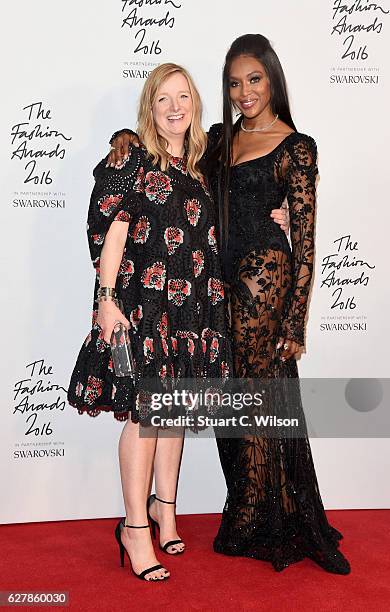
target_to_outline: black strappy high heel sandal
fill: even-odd
[[[135,576],[142,580],[149,581],[161,581],[165,580],[169,578],[169,576],[164,576],[160,578],[152,578],[148,580],[146,577],[151,572],[161,569],[167,570],[160,564],[151,567],[146,569],[139,574],[135,572],[132,566],[130,557],[128,553],[121,540],[121,532],[124,527],[133,528],[138,529],[149,528],[149,525],[141,526],[134,526],[125,524],[125,519],[121,519],[115,529],[115,536],[119,546],[121,566],[124,567],[124,557],[126,552],[129,559],[131,569]]]
[[[158,501],[162,503],[169,504],[176,504],[176,500],[174,501],[169,501],[163,500],[157,497],[155,493],[149,496],[147,503],[147,509],[148,519],[150,520],[152,532],[152,536],[155,540],[156,536],[156,526],[160,530],[158,522],[153,519],[150,514],[150,507],[154,501]],[[160,549],[167,554],[171,555],[175,555],[184,553],[185,549],[180,550],[176,550],[173,552],[168,552],[168,547],[178,544],[184,544],[183,540],[179,539],[174,540],[167,541],[163,546],[159,544]]]

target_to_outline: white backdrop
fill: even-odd
[[[2,111],[0,120],[3,215],[1,250],[3,346],[2,350],[0,487],[3,492],[0,517],[2,523],[118,516],[123,513],[116,444],[123,426],[106,413],[93,420],[67,405],[65,392],[78,350],[89,329],[94,278],[86,240],[85,225],[94,165],[106,154],[109,135],[118,128],[135,124],[136,103],[147,71],[162,61],[175,61],[187,67],[195,78],[204,102],[204,127],[220,119],[222,62],[231,41],[243,33],[258,32],[270,37],[285,69],[297,129],[313,136],[318,143],[320,175],[318,198],[316,272],[307,331],[307,351],[299,363],[302,377],[380,378],[388,376],[388,272],[386,268],[389,216],[387,180],[389,129],[388,125],[390,2],[385,0],[376,5],[348,0],[294,1],[168,0],[151,3],[141,0],[122,0],[55,3],[48,0],[20,1],[3,10],[4,30],[0,38],[3,66]],[[390,492],[383,487],[390,469],[389,439],[327,439],[311,440],[322,495],[327,508],[374,508],[390,506]],[[214,440],[188,440],[186,444],[179,488],[178,513],[219,512],[223,505],[225,489]],[[344,286],[339,297],[321,264],[331,253],[333,262],[361,260],[369,264],[366,282]],[[339,278],[357,278],[362,270],[343,266],[336,273]],[[345,238],[338,253],[336,240],[349,235],[355,251],[348,250]],[[375,413],[366,413],[361,418],[375,418]],[[156,19],[153,25],[138,20]]]

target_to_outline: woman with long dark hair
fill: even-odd
[[[271,561],[275,569],[279,570],[305,557],[311,558],[327,571],[342,574],[350,573],[349,564],[337,547],[342,535],[328,523],[320,496],[298,388],[294,382],[298,375],[295,357],[304,345],[304,324],[313,269],[317,146],[312,138],[297,132],[290,111],[285,78],[278,57],[266,37],[254,34],[243,36],[234,41],[227,54],[223,72],[223,125],[214,125],[209,134],[209,158],[214,159],[210,179],[220,207],[220,229],[224,275],[229,287],[235,377],[253,379],[258,378],[278,381],[274,395],[278,402],[270,405],[272,412],[297,416],[301,425],[299,437],[268,437],[254,434],[235,439],[217,438],[219,453],[228,489],[228,495],[214,549],[224,554],[247,556]],[[281,205],[286,197],[289,202],[292,250],[281,228],[269,220],[270,210]],[[240,113],[237,122],[232,122],[232,110]]]
[[[296,358],[304,344],[304,326],[313,269],[317,157],[316,144],[312,138],[297,131],[291,116],[284,74],[278,58],[268,39],[258,34],[247,34],[235,40],[228,51],[223,71],[223,124],[213,125],[208,134],[208,146],[204,161],[214,198],[219,204],[219,231],[224,277],[228,290],[235,374],[238,379],[259,379],[275,383],[269,410],[298,418],[301,427],[299,436],[276,437],[254,432],[235,438],[216,438],[228,491],[220,528],[214,543],[215,551],[229,555],[246,556],[270,561],[278,571],[307,556],[331,573],[349,574],[350,565],[338,548],[341,534],[328,523],[319,491],[300,397]],[[286,197],[289,204],[292,248],[280,226],[272,221],[271,211],[281,207]],[[113,144],[122,148],[123,139],[118,138]],[[234,124],[231,116],[235,111],[239,116]]]

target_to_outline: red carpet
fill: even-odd
[[[225,557],[212,551],[212,540],[218,525],[219,515],[187,515],[178,517],[179,533],[187,543],[187,552],[182,556],[171,558],[161,553],[160,558],[170,569],[172,578],[160,584],[143,583],[130,573],[127,558],[124,570],[119,564],[119,556],[113,533],[116,520],[110,519],[4,525],[0,527],[0,549],[1,559],[0,590],[36,591],[61,590],[70,592],[70,606],[66,609],[83,611],[96,610],[118,611],[139,610],[153,611],[168,608],[179,611],[247,610],[345,612],[375,611],[384,612],[390,610],[390,511],[382,510],[328,511],[329,521],[344,534],[342,549],[353,567],[350,576],[330,575],[307,559],[277,574],[270,564],[250,559]],[[43,608],[27,606],[22,609],[35,610]],[[44,607],[54,611],[65,608]]]

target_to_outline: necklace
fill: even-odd
[[[241,124],[241,126],[240,126],[243,131],[248,133],[255,132],[260,132],[265,131],[271,127],[275,124],[279,116],[276,113],[276,115],[271,123],[264,127],[249,129],[245,128],[243,122]]]

